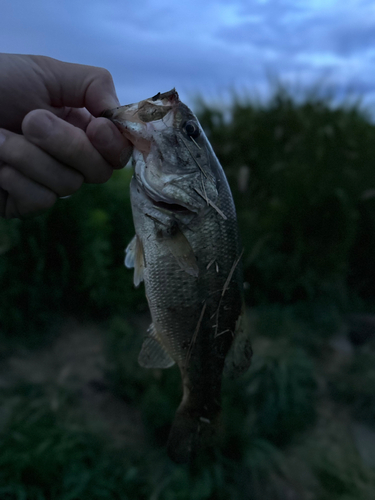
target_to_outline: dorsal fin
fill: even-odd
[[[148,334],[143,343],[140,353],[138,357],[138,361],[141,366],[145,368],[168,368],[174,365],[176,363],[174,361],[165,349],[160,342],[156,329],[152,322],[147,332]]]

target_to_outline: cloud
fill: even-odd
[[[60,1],[36,0],[31,3],[24,0],[3,3],[0,24],[0,46],[5,52],[38,53],[68,61],[107,67],[113,74],[120,100],[125,103],[132,102],[176,86],[182,97],[188,99],[197,92],[209,97],[229,88],[265,89],[268,85],[267,75],[271,74],[279,79],[308,85],[325,78],[341,92],[344,86],[373,97],[375,88],[372,76],[375,72],[375,7],[372,0],[303,0],[204,0],[191,0],[187,2],[173,2],[169,0],[141,0],[125,2],[121,0],[70,0]]]

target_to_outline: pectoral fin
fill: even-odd
[[[139,237],[135,235],[128,245],[125,251],[126,252],[125,261],[125,266],[128,268],[134,268],[134,276],[133,281],[136,288],[143,280],[143,274],[145,265],[144,256],[143,246],[141,241]]]
[[[249,323],[244,306],[242,312],[237,321],[234,339],[225,360],[224,375],[230,378],[235,378],[246,372],[250,365],[253,352],[251,346],[249,334]]]
[[[159,341],[156,330],[153,324],[151,324],[148,330],[148,335],[145,339],[142,346],[138,359],[140,366],[147,368],[168,368],[174,365],[174,361]]]
[[[176,226],[175,226],[172,233],[165,237],[164,241],[170,251],[177,261],[180,267],[187,273],[197,278],[199,270],[194,252],[188,240],[180,229]]]

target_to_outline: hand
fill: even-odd
[[[83,182],[102,183],[109,179],[114,169],[124,167],[130,156],[132,148],[130,143],[108,119],[97,117],[105,110],[119,106],[110,72],[101,68],[61,62],[47,57],[0,54],[0,215],[7,218],[22,217],[42,212],[51,207],[59,197],[70,195],[79,189]]]

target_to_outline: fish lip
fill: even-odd
[[[163,93],[159,93],[154,96],[138,102],[102,111],[101,116],[109,119],[118,125],[126,129],[126,122],[130,123],[140,123],[144,125],[151,122],[161,120],[171,111],[173,110],[173,115],[181,102],[175,87],[169,91]],[[154,117],[154,112],[157,112],[157,118]]]

